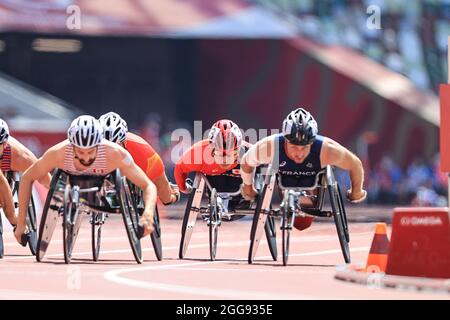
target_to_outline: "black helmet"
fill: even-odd
[[[283,122],[283,129],[282,131],[285,138],[291,143],[295,145],[307,145],[313,143],[315,139],[318,132],[318,128],[317,123],[313,117],[309,112],[302,108],[298,108],[290,113]]]

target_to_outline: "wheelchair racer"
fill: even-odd
[[[131,155],[138,166],[144,171],[147,176],[156,186],[158,196],[164,205],[169,205],[178,201],[180,197],[179,189],[170,183],[165,173],[165,167],[158,153],[141,137],[128,131],[127,122],[116,113],[110,112],[103,115],[99,119],[103,127],[105,139],[118,144],[127,150]]]
[[[335,166],[349,172],[351,183],[351,189],[347,191],[347,199],[353,203],[358,203],[365,200],[367,193],[363,188],[363,181],[364,173],[362,163],[359,158],[346,148],[330,138],[319,135],[317,123],[311,114],[303,108],[298,108],[290,113],[284,120],[281,134],[272,135],[261,140],[251,147],[241,160],[241,174],[243,181],[242,194],[244,198],[249,200],[256,197],[256,191],[253,186],[255,167],[264,164],[272,164],[279,175],[283,186],[288,187],[310,187],[314,185],[318,173],[328,165]],[[313,221],[313,217],[307,215],[295,218],[294,225],[297,229],[302,230],[308,228]],[[312,202],[307,199],[301,199],[301,206],[311,206]]]
[[[132,182],[143,190],[145,204],[145,208],[139,223],[143,228],[143,237],[153,232],[153,218],[156,201],[156,187],[147,177],[143,171],[138,167],[129,153],[119,145],[103,139],[103,130],[99,121],[91,116],[83,115],[73,120],[68,130],[68,138],[52,147],[23,174],[19,190],[19,214],[17,228],[15,232],[16,238],[20,244],[21,237],[25,230],[26,216],[31,193],[31,186],[33,181],[44,178],[50,171],[56,168],[60,169],[71,175],[105,176],[117,169]]]
[[[191,172],[199,172],[204,173],[212,186],[216,188],[218,192],[234,192],[238,191],[242,182],[240,174],[240,158],[248,149],[251,145],[242,139],[242,134],[239,128],[233,121],[224,119],[218,121],[212,126],[207,139],[197,142],[186,151],[177,162],[174,171],[175,180],[181,192],[187,194],[191,192],[192,186],[192,180],[187,177]],[[231,200],[228,205],[228,210],[245,209],[250,207],[251,202],[244,199],[239,195]],[[243,215],[230,215],[225,213],[223,218],[227,221],[241,218]]]
[[[6,217],[11,224],[15,227],[17,224],[17,218],[15,214],[14,202],[11,187],[6,177],[7,172],[14,172],[21,173],[25,171],[38,160],[36,156],[26,147],[10,135],[9,127],[4,120],[0,119],[0,199],[0,206],[3,210]],[[48,188],[50,183],[51,177],[49,173],[40,179],[39,182],[43,185]]]

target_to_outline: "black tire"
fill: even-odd
[[[140,238],[138,236],[139,214],[137,209],[136,204],[132,196],[131,191],[126,181],[126,178],[122,178],[119,170],[116,170],[115,175],[115,185],[118,195],[121,207],[122,215],[126,230],[129,241],[131,246],[134,257],[137,263],[140,264],[143,262],[142,249]]]
[[[189,220],[190,213],[192,205],[197,188],[193,188],[189,196],[184,215],[183,220],[181,232],[181,236],[179,252],[179,259],[183,259],[187,250],[187,248],[188,244],[185,245],[186,237],[186,231]]]
[[[346,239],[349,244],[350,241],[350,237],[349,232],[347,218],[344,203],[341,190],[340,189],[339,185],[337,185],[337,187],[339,198],[339,202],[342,214],[343,222],[345,233]]]
[[[210,205],[209,209],[210,213],[209,220],[209,241],[210,257],[211,261],[215,261],[217,250],[218,229],[219,227],[220,221],[218,209],[217,198],[218,196],[215,188],[211,191],[210,200]]]
[[[28,245],[30,250],[33,256],[34,255],[35,256],[37,252],[37,237],[38,239],[37,230],[37,222],[36,211],[33,197],[31,197],[30,202],[29,208],[28,209],[27,224],[29,232],[28,239]]]
[[[64,259],[66,264],[69,264],[71,261],[72,254],[75,241],[75,230],[74,226],[75,222],[74,216],[76,212],[77,208],[75,203],[72,203],[72,199],[70,194],[72,186],[67,185],[65,191],[64,198],[63,227],[63,241]]]
[[[162,247],[161,236],[160,219],[158,209],[156,205],[155,209],[154,220],[154,230],[151,234],[151,240],[157,260],[160,261],[163,259]]]
[[[269,248],[273,261],[277,261],[277,254],[278,256],[276,237],[276,229],[275,218],[271,216],[269,216],[266,221],[265,228],[265,233]]]
[[[101,244],[101,235],[102,221],[99,221],[98,217],[102,215],[102,213],[91,212],[92,218],[91,225],[92,237],[91,241],[92,243],[92,247],[93,261],[98,261],[99,259],[100,250]]]
[[[290,210],[287,204],[283,211],[283,215],[281,223],[282,235],[282,247],[283,265],[286,266],[288,262],[289,255],[290,237],[290,233],[292,226],[294,215],[294,213],[290,212]]]
[[[253,217],[252,225],[250,235],[250,242],[248,258],[248,263],[251,264],[253,263],[253,258],[256,253],[257,247],[255,246],[256,242],[255,235],[256,237],[257,229],[259,224],[259,220],[262,208],[263,202],[267,189],[268,185],[264,184],[263,188],[258,198],[254,216]]]
[[[61,180],[64,174],[62,170],[59,169],[54,172],[43,210],[39,227],[38,239],[37,244],[37,248],[36,261],[41,262],[45,254],[52,237],[57,221],[59,217],[59,213],[51,209],[51,205],[54,205],[56,201],[54,199],[55,192],[60,193],[60,196],[63,196],[58,187],[63,187],[58,183],[62,184]],[[47,225],[47,219],[54,219],[50,221]],[[50,209],[52,211],[50,216],[49,213]]]
[[[342,209],[344,204],[340,202],[339,191],[336,184],[328,186],[330,201],[332,207],[333,215],[340,244],[344,259],[346,263],[350,263],[351,261],[349,245],[345,232],[344,219]]]
[[[3,236],[3,232],[2,219],[0,215],[0,258],[3,258],[4,254],[4,249]]]

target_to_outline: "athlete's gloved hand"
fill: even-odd
[[[361,192],[355,192],[351,190],[348,190],[346,194],[348,201],[355,204],[363,202],[366,198],[367,196],[367,192],[364,190],[359,191]]]
[[[167,203],[162,203],[165,205],[170,205],[175,203],[179,201],[180,197],[180,191],[178,186],[177,185],[170,182],[169,183],[172,192],[171,193],[171,201]]]
[[[24,247],[27,245],[29,232],[27,226],[22,227],[20,226],[14,226],[13,232],[14,232],[15,237],[19,244],[20,244]]]
[[[253,186],[254,185],[249,185],[241,184],[240,191],[243,198],[248,201],[253,201],[255,200],[257,196],[257,192]]]
[[[190,178],[186,178],[188,179],[185,179],[185,191],[182,193],[189,194],[192,192],[193,188],[193,182]]]

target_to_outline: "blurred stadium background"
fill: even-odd
[[[226,117],[235,120],[243,129],[256,128],[279,129],[283,118],[293,108],[304,105],[318,120],[320,133],[341,142],[361,157],[366,168],[366,183],[370,204],[440,206],[447,204],[447,175],[439,171],[439,83],[447,82],[447,40],[450,33],[450,1],[386,0],[319,1],[303,0],[0,0],[0,117],[8,121],[14,134],[38,154],[65,137],[65,129],[76,114],[87,113],[98,116],[107,111],[116,111],[124,116],[132,129],[148,140],[163,157],[168,175],[172,175],[173,164],[170,157],[172,147],[171,134],[176,127],[192,130],[194,120],[202,120],[205,131],[217,118]],[[367,20],[372,15],[366,11],[371,4],[381,9],[380,29],[367,28]],[[79,6],[81,17],[80,29],[69,29],[66,24],[71,15],[70,5]],[[348,177],[344,173],[339,178],[348,184]]]

